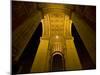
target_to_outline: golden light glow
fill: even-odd
[[[58,37],[60,36],[56,35],[56,39],[60,38]]]
[[[37,54],[34,61],[32,68],[32,72],[40,72],[44,71],[42,70],[47,71],[45,70],[50,71],[50,61],[53,53],[54,56],[54,53],[61,54],[63,55],[65,62],[64,60],[65,64],[65,70],[81,69],[81,66],[78,55],[77,54],[76,47],[75,49],[74,43],[72,37],[73,39],[71,32],[71,30],[72,20],[70,19],[71,15],[71,10],[67,8],[64,7],[66,7],[65,5],[53,4],[46,4],[44,5],[40,5],[41,7],[44,18],[41,20],[43,27],[42,25],[43,29],[43,32],[40,44],[38,50]],[[41,64],[42,55],[45,56],[46,56],[44,61],[43,59]],[[40,68],[37,68],[37,65],[44,65],[42,66],[38,66]],[[45,44],[45,41],[49,41],[47,42]],[[74,61],[75,63],[72,62]],[[71,56],[71,60],[70,58]],[[48,69],[47,67],[48,65]]]

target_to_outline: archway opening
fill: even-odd
[[[59,54],[55,54],[52,58],[52,62],[51,71],[63,71],[64,69],[64,60],[63,56]]]

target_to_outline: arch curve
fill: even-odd
[[[63,71],[65,69],[64,66],[65,63],[63,54],[60,52],[56,52],[52,54],[51,59],[50,67],[50,71]]]

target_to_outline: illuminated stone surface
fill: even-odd
[[[53,68],[52,63],[53,56],[57,54],[61,55],[62,59],[63,57],[63,61],[62,61],[64,66],[62,70],[70,70],[81,69],[81,66],[79,58],[77,54],[76,48],[75,48],[72,35],[71,32],[71,26],[72,22],[71,17],[71,9],[67,8],[66,9],[64,5],[54,4],[49,4],[45,5],[41,5],[42,12],[44,17],[41,21],[43,26],[43,32],[40,43],[38,50],[37,51],[37,55],[36,53],[35,59],[33,63],[32,70],[30,71],[35,72],[39,72],[52,71]]]

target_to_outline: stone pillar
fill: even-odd
[[[49,40],[41,39],[40,42],[36,55],[32,66],[31,72],[48,72],[49,71],[48,68],[49,70],[48,65],[49,67],[48,60],[48,55],[49,57],[48,52],[49,52],[48,47]]]
[[[72,35],[72,27],[71,29],[72,25],[72,20],[71,19],[67,19],[66,22],[66,34],[65,45],[66,47],[64,51],[65,63],[65,70],[77,70],[82,68],[81,65],[78,54],[77,55],[77,51],[75,47],[74,43],[73,39],[74,41],[74,37]]]
[[[93,63],[96,64],[96,32],[91,29],[85,20],[81,18],[78,14],[74,13],[72,15],[72,20],[81,38],[85,46],[86,47],[89,54],[92,59]]]
[[[75,47],[73,39],[68,39],[67,41],[66,39],[66,44],[65,57],[65,69],[68,70],[77,70],[80,69],[78,70],[82,69],[82,67],[78,56],[77,51]]]
[[[39,11],[35,11],[31,16],[18,27],[12,34],[12,50],[13,54],[12,52],[13,56],[13,61],[18,61],[18,60],[23,52],[24,50],[24,49],[32,36],[39,24],[41,19],[41,13]]]

